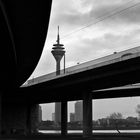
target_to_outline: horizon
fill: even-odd
[[[138,113],[136,112],[136,108],[139,103],[140,105],[140,97],[127,97],[123,98],[107,99],[100,99],[92,101],[93,102],[95,102],[91,105],[93,106],[93,110],[91,111],[95,111],[92,113],[93,115],[92,119],[97,120],[101,118],[105,118],[109,116],[110,114],[115,113],[121,113],[124,118],[131,116],[136,117],[138,117]],[[41,104],[42,110],[42,120],[52,120],[52,113],[54,113],[54,103],[50,103],[46,104]],[[73,102],[68,102],[68,122],[70,119],[70,113],[74,113],[74,105],[76,101],[71,101]],[[124,105],[122,108],[122,104]],[[103,108],[104,110],[104,111],[102,110]],[[111,106],[113,107],[108,107]],[[135,101],[135,105],[134,103]]]

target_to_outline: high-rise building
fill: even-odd
[[[56,124],[61,123],[61,103],[55,103],[55,123],[58,123]]]
[[[55,113],[52,113],[52,121],[56,122],[55,121]]]
[[[70,113],[70,122],[75,122],[75,113]]]
[[[83,121],[83,102],[81,101],[77,101],[75,104],[75,121],[81,121],[79,122]]]
[[[40,123],[42,120],[42,109],[40,105],[39,106],[38,111],[39,115],[38,113],[39,117],[38,115],[39,119],[38,117]]]

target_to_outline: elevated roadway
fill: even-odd
[[[104,96],[107,94],[98,94],[96,93],[102,93],[97,90],[115,87],[122,86],[130,84],[139,83],[140,81],[140,77],[139,73],[140,69],[140,47],[135,48],[116,53],[91,61],[81,64],[68,68],[67,68],[65,73],[64,74],[62,69],[61,74],[62,75],[56,76],[56,72],[49,74],[45,75],[29,80],[26,85],[25,85],[21,88],[26,91],[27,88],[30,92],[30,95],[39,93],[39,97],[38,95],[37,98],[34,97],[35,102],[49,102],[53,101],[70,100],[77,100],[82,99],[83,95],[82,93],[83,93],[88,90],[89,91],[93,91],[94,97],[95,98],[104,98],[109,96]],[[112,97],[118,97],[119,94],[112,94],[111,98]],[[123,95],[126,96],[130,96],[130,93]]]

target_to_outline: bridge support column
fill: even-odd
[[[27,110],[26,114],[27,112],[26,123],[26,133],[27,135],[31,135],[32,132],[31,127],[31,104],[29,104],[28,103],[27,108],[26,112]]]
[[[26,117],[27,115],[26,122],[26,131],[27,135],[31,135],[37,133],[38,133],[37,130],[39,123],[39,105],[35,105],[29,104],[27,107],[27,113]]]
[[[38,120],[38,106],[36,105],[32,105],[26,102],[26,98],[20,98],[5,96],[0,97],[0,132],[0,136],[6,136],[15,135],[13,136],[20,135],[25,135],[25,136],[34,132],[37,132]]]
[[[89,93],[85,93],[83,97],[83,135],[84,137],[88,137],[92,136],[92,95],[89,91]]]
[[[24,103],[22,99],[17,99],[13,97],[3,97],[2,95],[2,109],[1,113],[2,117],[1,120],[2,118],[2,128],[1,132],[3,136],[6,135],[6,136],[13,135],[26,135],[26,106],[25,101]]]
[[[67,136],[67,101],[62,101],[61,104],[61,135],[65,136],[66,134]]]
[[[0,137],[2,134],[2,93],[0,91]]]
[[[31,118],[30,122],[32,134],[38,133],[37,130],[39,123],[39,105],[37,104],[33,104],[31,107],[31,113],[30,111],[31,115],[30,113]]]

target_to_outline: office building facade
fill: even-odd
[[[75,121],[78,121],[79,122],[83,121],[83,102],[81,101],[77,101],[75,104]]]

